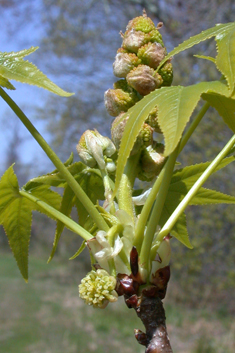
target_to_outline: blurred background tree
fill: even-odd
[[[123,31],[131,18],[141,15],[144,7],[155,23],[163,22],[162,34],[167,48],[171,50],[185,39],[219,23],[234,21],[235,5],[234,0],[206,0],[200,1],[190,0],[186,2],[171,0],[128,0],[124,1],[112,0],[97,1],[93,0],[37,0],[33,2],[12,0],[0,2],[1,13],[4,18],[6,38],[13,38],[22,48],[32,45],[32,38],[36,39],[35,45],[40,44],[40,51],[34,54],[34,62],[53,80],[65,89],[75,92],[74,96],[68,99],[62,99],[49,94],[44,96],[44,101],[32,113],[33,119],[41,122],[53,147],[62,159],[66,160],[72,149],[75,153],[77,141],[86,129],[96,129],[103,134],[110,135],[111,119],[104,108],[103,97],[104,91],[111,87],[115,79],[112,73],[112,62],[121,43],[119,31]],[[190,207],[187,212],[190,237],[194,246],[194,250],[188,250],[176,241],[172,241],[173,252],[172,263],[172,280],[174,291],[168,295],[179,301],[186,301],[190,304],[197,302],[219,305],[221,298],[225,298],[230,310],[234,310],[234,300],[231,299],[235,284],[234,264],[235,248],[235,227],[233,206],[213,206],[205,208]],[[224,125],[221,118],[211,109],[190,141],[179,161],[183,165],[202,162],[215,156],[232,134]],[[219,79],[218,72],[212,63],[194,57],[191,53],[201,54],[206,48],[208,56],[216,55],[214,41],[209,41],[183,53],[173,59],[174,75],[174,85],[187,85],[201,81]],[[218,173],[218,177],[206,184],[212,188],[217,188],[226,193],[234,194],[234,178],[233,166],[229,166],[223,173]],[[22,140],[17,133],[17,129],[13,129],[8,152],[4,163],[6,168],[17,156],[17,149]],[[77,240],[70,234],[66,243],[66,251],[62,241],[57,252],[73,253],[78,244]],[[35,224],[35,243],[41,239],[41,230]],[[28,169],[18,161],[19,173],[27,175]],[[33,172],[44,172],[41,163]],[[52,237],[48,236],[45,241],[51,245]],[[47,233],[53,232],[51,224]]]

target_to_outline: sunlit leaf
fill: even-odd
[[[28,61],[24,61],[24,57],[34,52],[39,47],[31,47],[31,48],[19,51],[20,52],[0,52],[0,75],[7,80],[15,80],[20,82],[38,86],[58,95],[67,97],[72,95],[72,93],[69,93],[63,90],[55,84],[34,65]],[[4,87],[9,88],[5,85]]]
[[[235,28],[235,23],[228,23],[226,24],[218,24],[215,26],[206,30],[201,32],[201,33],[191,37],[182,43],[180,44],[169,53],[160,64],[159,68],[168,60],[172,57],[179,53],[196,45],[206,40],[219,35],[220,37],[221,38],[227,34]]]
[[[165,87],[158,89],[146,96],[132,107],[124,116],[129,116],[122,138],[118,156],[114,194],[116,193],[126,164],[128,158],[143,124],[151,110],[156,106],[158,107],[158,122],[165,138],[165,148],[164,155],[167,156],[172,153],[178,144],[185,128],[202,94],[202,93],[215,92],[224,96],[229,95],[228,87],[220,81],[214,81],[212,82],[203,82],[187,87],[177,86]]]
[[[223,74],[226,79],[228,83],[228,85],[231,91],[234,92],[235,86],[235,24],[234,26],[228,33],[224,34],[222,33],[216,36],[218,54],[216,58],[216,65],[218,69]]]

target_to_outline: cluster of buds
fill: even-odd
[[[164,86],[170,86],[173,78],[173,72],[170,60],[167,61],[158,69],[160,62],[164,59],[167,54],[161,35],[159,31],[162,25],[160,22],[156,28],[151,19],[144,12],[142,16],[135,18],[128,23],[125,34],[121,33],[123,41],[122,47],[118,49],[116,57],[113,66],[114,75],[120,79],[114,84],[114,88],[110,89],[105,92],[105,105],[109,114],[115,118],[111,129],[113,141],[118,150],[124,129],[129,117],[124,115],[128,110],[132,106],[146,95],[155,90]],[[141,148],[143,151],[140,158],[140,179],[149,181],[158,175],[163,165],[164,160],[162,146],[160,148],[153,145],[153,140],[154,132],[161,133],[157,116],[157,106],[149,114],[140,132],[132,151],[132,155],[138,152]],[[150,163],[151,172],[146,174],[146,160]]]

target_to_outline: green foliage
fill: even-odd
[[[31,231],[32,211],[35,210],[42,212],[43,211],[39,205],[23,197],[20,192],[16,175],[14,173],[12,165],[3,175],[0,182],[0,197],[1,203],[0,210],[0,222],[3,226],[8,237],[9,243],[23,277],[27,282],[28,276],[28,250]],[[49,205],[56,209],[60,203],[61,199],[60,195],[48,189],[48,186],[40,186],[31,190],[30,193],[34,196],[41,199]],[[50,216],[52,215],[48,214],[46,215]]]
[[[38,86],[60,96],[68,97],[73,94],[66,92],[60,88],[45,76],[36,66],[29,62],[24,60],[24,57],[34,52],[39,47],[32,47],[29,49],[25,49],[18,52],[0,53],[0,86],[10,89],[15,89],[14,86],[7,80],[15,80],[20,82]]]

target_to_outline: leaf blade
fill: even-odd
[[[158,69],[168,60],[177,54],[190,48],[206,40],[219,35],[221,38],[225,35],[232,29],[235,27],[235,25],[232,21],[231,23],[223,24],[217,24],[217,25],[202,32],[192,37],[191,37],[182,43],[180,44],[169,53],[163,60],[159,65]]]
[[[31,47],[31,48],[19,51],[20,52],[0,53],[0,75],[7,80],[15,80],[20,82],[38,86],[38,87],[43,88],[51,92],[60,96],[68,97],[73,94],[65,91],[55,84],[34,65],[30,62],[24,59],[25,56],[30,54],[39,48],[37,47]],[[6,89],[7,88],[5,84]]]

